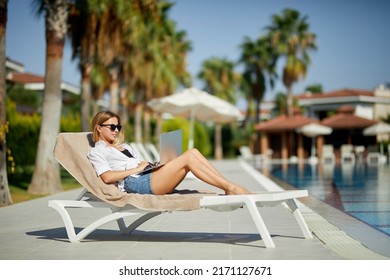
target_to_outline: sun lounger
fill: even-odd
[[[251,150],[248,146],[240,146],[239,149],[240,154],[239,159],[245,160],[247,162],[257,168],[260,168],[268,159],[268,157],[266,155],[262,154],[253,154]]]
[[[332,145],[323,145],[322,158],[322,163],[327,164],[335,164],[335,158],[334,149]]]
[[[70,242],[79,242],[100,226],[111,221],[117,221],[121,233],[128,234],[146,221],[164,212],[196,210],[205,208],[217,211],[231,211],[246,206],[263,241],[267,248],[274,248],[275,245],[257,207],[274,206],[284,202],[296,219],[305,238],[312,238],[311,232],[308,228],[300,212],[294,199],[307,196],[307,190],[262,192],[251,195],[220,195],[213,193],[183,190],[173,194],[165,195],[150,195],[130,194],[122,192],[114,185],[105,184],[96,175],[91,164],[87,158],[87,152],[92,143],[90,133],[62,133],[58,135],[54,153],[56,160],[85,188],[75,200],[50,200],[48,205],[58,211],[64,223]],[[77,233],[67,208],[103,208],[112,209],[110,213],[95,221]],[[125,225],[124,218],[129,216],[140,217],[132,222],[129,226]]]
[[[158,151],[155,145],[151,143],[147,143],[146,142],[145,147],[150,153],[153,157],[154,159],[154,161],[160,161],[160,156]]]
[[[154,162],[154,159],[153,159],[151,154],[146,150],[142,143],[131,142],[130,145],[136,152],[140,157],[142,160],[150,162]]]
[[[355,157],[353,145],[349,144],[344,144],[342,145],[341,146],[341,163],[352,164],[356,163],[355,162]]]
[[[381,154],[378,150],[377,146],[375,145],[369,145],[367,149],[367,159],[366,157],[367,164],[372,165],[386,164],[386,156]]]

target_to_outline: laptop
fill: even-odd
[[[161,134],[159,139],[160,153],[160,162],[151,163],[142,171],[136,174],[140,174],[159,168],[171,160],[182,154],[182,130],[180,129]]]

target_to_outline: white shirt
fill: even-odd
[[[88,157],[92,164],[97,175],[98,176],[108,171],[112,171],[132,169],[137,167],[141,161],[136,152],[127,144],[122,144],[119,146],[129,151],[133,158],[128,157],[120,151],[113,147],[107,145],[107,143],[103,141],[99,141],[95,143],[95,147],[91,148],[88,153]],[[118,187],[121,191],[125,191],[124,186],[124,180],[118,181]],[[138,177],[140,175],[130,175],[134,177]]]

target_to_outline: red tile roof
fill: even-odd
[[[23,73],[17,72],[12,72],[7,75],[7,80],[13,83],[17,84],[28,85],[30,89],[34,89],[35,90],[40,89],[40,90],[44,89],[44,77],[36,74],[21,72]],[[80,90],[79,87],[65,82],[61,82],[61,89],[67,92],[74,94],[80,94]]]
[[[29,73],[18,73],[14,72],[10,78],[10,80],[16,83],[26,84],[27,83],[43,83],[44,81],[44,77],[35,74]]]
[[[354,115],[350,116],[344,115],[335,115],[333,116],[325,119],[320,123],[322,124],[331,127],[335,129],[359,128],[361,128],[362,129],[377,123],[377,121],[372,120],[364,118]]]
[[[295,115],[291,117],[289,117],[285,115],[282,115],[275,118],[265,122],[256,125],[255,128],[257,131],[272,132],[276,132],[288,130],[295,130],[295,129],[303,126],[310,123],[318,123],[320,122],[316,119],[310,118],[300,115]]]
[[[350,106],[344,106],[339,109],[337,114],[333,116],[326,118],[321,121],[321,124],[331,127],[335,129],[351,129],[353,128],[362,129],[377,123],[377,121],[361,117],[358,116],[353,114],[354,110],[354,108]]]

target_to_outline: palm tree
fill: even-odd
[[[283,92],[278,92],[275,97],[275,104],[274,113],[277,115],[285,115],[287,111],[287,98],[285,93]]]
[[[90,98],[93,97],[95,101],[101,98],[105,90],[109,89],[110,93],[110,110],[117,112],[119,100],[119,85],[124,64],[123,60],[126,42],[125,41],[124,33],[132,22],[132,18],[137,15],[132,8],[137,1],[136,0],[128,1],[119,0],[115,1],[107,0],[78,0],[72,7],[69,18],[70,27],[70,35],[72,43],[73,58],[79,58],[82,81],[82,126],[83,130],[88,130],[90,125],[89,120],[90,112]]]
[[[150,115],[148,111],[144,111],[145,103],[153,95],[153,84],[155,68],[159,66],[155,59],[158,52],[158,26],[161,20],[161,11],[157,1],[148,1],[134,0],[132,3],[132,10],[131,19],[125,31],[126,36],[124,40],[125,46],[124,78],[124,83],[127,88],[127,96],[123,93],[121,99],[124,107],[132,106],[126,104],[132,104],[134,116],[135,141],[139,142],[143,142],[143,135],[147,134],[146,141],[150,136],[149,125]],[[144,114],[144,125],[142,125],[142,117]],[[143,133],[142,127],[146,133]]]
[[[201,71],[197,76],[204,81],[206,85],[205,90],[212,94],[217,96],[229,102],[234,103],[236,100],[235,94],[239,79],[238,74],[234,72],[234,63],[226,59],[216,58],[211,58],[203,62]]]
[[[189,86],[191,77],[186,68],[186,55],[191,49],[191,44],[187,39],[187,35],[185,31],[177,30],[176,23],[168,18],[167,12],[168,13],[173,4],[169,2],[161,1],[159,4],[161,18],[156,27],[158,31],[156,48],[154,52],[156,64],[153,85],[154,90],[153,97],[162,97],[173,93],[179,84],[186,86]]]
[[[99,3],[86,0],[77,0],[71,7],[68,20],[70,28],[68,34],[70,38],[72,47],[72,59],[78,59],[81,73],[81,86],[82,90],[81,97],[81,125],[82,131],[90,131],[90,106],[91,108],[90,100],[92,95],[91,76],[93,72],[94,62],[96,55],[96,37],[98,22],[97,18],[104,6]]]
[[[119,109],[119,85],[121,78],[124,61],[123,57],[125,46],[123,38],[131,21],[130,19],[134,16],[133,2],[137,1],[130,1],[116,0],[118,1],[99,0],[106,4],[106,8],[100,17],[100,24],[97,39],[97,56],[101,62],[105,67],[110,78],[109,93],[110,91],[110,110],[114,112],[118,113]]]
[[[177,31],[174,22],[168,19],[167,14],[172,4],[164,1],[157,1],[155,5],[151,5],[155,2],[134,1],[139,4],[133,9],[135,14],[133,21],[133,26],[128,26],[133,31],[127,33],[129,37],[125,42],[127,44],[128,60],[124,68],[126,83],[128,88],[129,94],[125,100],[135,105],[135,136],[136,141],[142,141],[142,134],[146,142],[150,142],[150,113],[147,108],[145,110],[145,103],[152,98],[167,95],[172,93],[179,83],[186,80],[189,75],[185,68],[185,56],[190,47],[186,39],[186,33]],[[144,118],[144,133],[142,133],[142,113]],[[156,125],[158,132],[161,125]]]
[[[238,74],[234,72],[234,63],[226,59],[215,58],[211,58],[203,62],[201,71],[198,75],[199,78],[203,80],[206,85],[206,90],[210,93],[221,98],[229,102],[234,103],[235,101],[235,94],[237,86],[238,86],[239,78]],[[219,160],[223,158],[222,141],[222,136],[221,138],[222,131],[221,124],[217,123],[215,127],[215,159]]]
[[[251,115],[251,104],[253,100],[255,104],[255,123],[260,123],[260,114],[261,110],[260,106],[267,88],[267,82],[273,87],[276,76],[275,68],[277,56],[274,49],[271,44],[269,38],[265,36],[260,36],[258,39],[253,41],[249,38],[245,38],[241,46],[242,52],[241,57],[239,62],[244,65],[244,71],[242,75],[241,89],[248,98],[248,103],[247,116],[244,125]],[[258,135],[254,133],[253,138],[254,144],[253,148],[255,154],[260,152],[260,143],[257,139]]]
[[[6,100],[6,80],[5,69],[6,53],[5,49],[6,31],[8,8],[8,0],[0,0],[0,207],[5,206],[12,204],[12,199],[10,194],[7,176],[7,170],[6,159],[7,155],[6,136],[7,131],[8,127],[6,120],[6,108],[5,104]]]
[[[323,92],[323,88],[321,84],[311,84],[313,85],[309,85],[305,87],[305,92],[309,92],[313,94],[318,94]]]
[[[283,82],[287,90],[287,107],[289,117],[293,114],[293,97],[292,89],[293,83],[297,82],[299,79],[306,76],[307,70],[310,63],[310,59],[308,51],[316,49],[316,35],[309,31],[309,25],[307,22],[307,16],[301,17],[299,11],[291,9],[284,9],[281,15],[273,15],[271,25],[267,27],[273,45],[276,49],[278,53],[286,58],[285,65],[283,71]]]
[[[260,105],[266,91],[267,78],[268,79],[270,86],[273,87],[276,76],[275,68],[277,55],[271,45],[268,37],[262,36],[253,42],[250,38],[245,38],[243,43],[241,46],[242,52],[240,60],[240,63],[244,65],[244,71],[242,77],[242,89],[249,94],[248,98],[255,101],[255,123],[260,122]],[[247,117],[250,117],[250,111],[248,111]],[[248,105],[248,110],[251,108]]]
[[[111,102],[110,109],[116,112],[119,100],[121,104],[123,121],[127,119],[128,111],[134,103],[135,127],[135,135],[136,141],[142,141],[142,113],[144,113],[145,138],[148,139],[148,111],[143,111],[145,102],[151,98],[172,92],[183,75],[179,71],[184,68],[185,61],[181,55],[179,61],[176,49],[183,48],[187,43],[180,40],[186,37],[176,32],[174,24],[169,20],[166,14],[172,4],[164,1],[148,1],[134,0],[128,1],[118,0],[114,1],[102,0],[95,1],[89,0],[78,0],[74,5],[70,15],[71,35],[74,57],[80,59],[80,67],[82,71],[83,103],[83,119],[88,120],[89,105],[85,105],[92,93],[95,100],[101,97],[102,93],[109,89],[111,93]],[[87,121],[85,127],[89,128],[89,120]],[[120,99],[118,100],[118,91],[120,91]]]
[[[63,52],[67,27],[68,7],[69,1],[65,0],[35,0],[39,14],[45,11],[46,53],[45,87],[43,101],[41,126],[34,172],[31,183],[28,188],[28,193],[39,194],[51,194],[62,190],[60,179],[59,165],[55,159],[53,153],[56,138],[59,132],[62,102],[61,83]]]
[[[186,32],[176,30],[176,24],[166,16],[167,13],[172,4],[168,3],[160,2],[160,7],[161,19],[157,26],[157,37],[154,45],[153,58],[154,64],[152,68],[152,84],[151,88],[152,92],[146,96],[147,101],[153,98],[157,98],[172,94],[178,86],[180,84],[186,86],[190,85],[190,75],[186,69],[186,56],[191,47],[190,43],[186,40]],[[150,112],[145,109],[144,116],[144,134],[146,142],[150,142]],[[157,115],[157,123],[155,132],[155,136],[160,135],[161,131],[162,123],[161,115]]]

